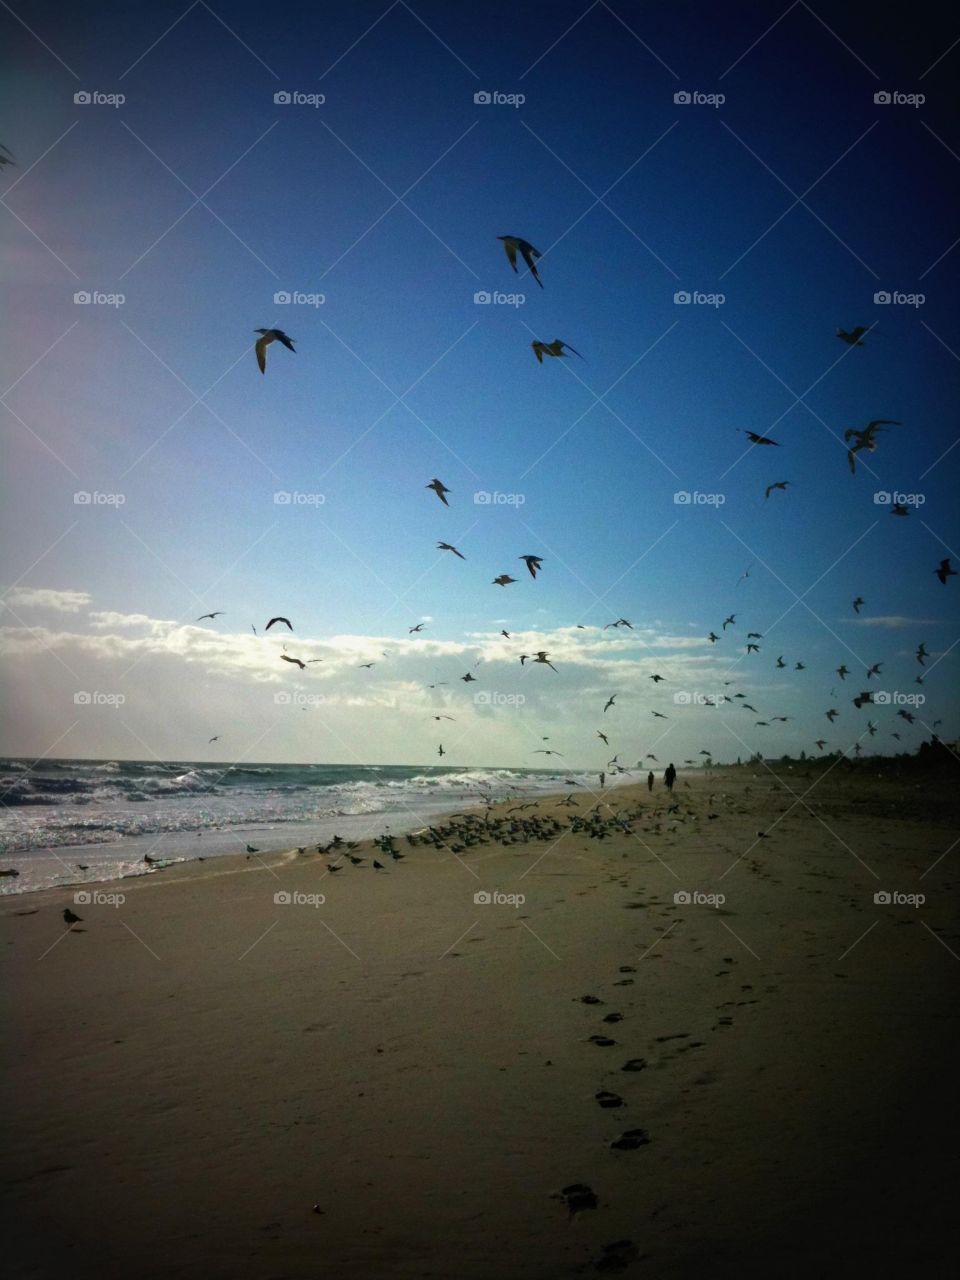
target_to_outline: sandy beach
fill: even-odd
[[[950,807],[921,822],[928,803],[914,785],[825,770],[808,775],[740,769],[682,779],[674,794],[631,786],[607,793],[598,824],[569,828],[595,801],[498,806],[508,823],[558,823],[559,836],[473,844],[461,851],[397,839],[400,861],[368,846],[350,852],[364,863],[313,853],[185,865],[153,877],[103,885],[69,935],[60,915],[74,896],[59,888],[4,902],[7,1128],[4,1180],[7,1246],[17,1277],[491,1277],[547,1277],[623,1271],[640,1275],[845,1275],[855,1264],[884,1275],[908,1263],[946,1271],[954,1194],[956,983],[959,944]],[[879,890],[905,899],[875,903]]]

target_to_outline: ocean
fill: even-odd
[[[64,884],[81,884],[155,872],[144,856],[172,861],[244,853],[249,843],[264,853],[328,841],[335,833],[351,840],[420,829],[439,814],[515,795],[571,790],[571,784],[595,786],[595,775],[523,769],[253,763],[233,766],[191,761],[10,760],[0,760],[0,870],[17,870],[19,875],[0,878],[0,894],[13,894]]]

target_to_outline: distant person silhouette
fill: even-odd
[[[652,792],[655,780],[653,770],[648,773],[647,779],[648,791]]]
[[[670,763],[664,773],[664,782],[668,789],[671,793],[677,776],[673,763]]]
[[[605,780],[606,776],[605,772],[601,771],[599,775],[600,786],[602,790],[605,786]]]

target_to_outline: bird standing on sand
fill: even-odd
[[[82,922],[83,918],[76,915],[73,911],[66,907],[63,912],[63,919],[71,929],[75,923]]]
[[[537,358],[539,363],[543,364],[543,356],[546,355],[557,358],[565,356],[566,351],[570,351],[584,359],[581,354],[569,345],[558,338],[551,343],[547,343],[537,340],[532,341],[531,346]]]
[[[524,239],[509,235],[497,237],[503,244],[509,262],[514,272],[518,274],[517,259],[518,252],[522,255],[523,259],[537,283],[543,288],[541,280],[534,260],[542,256],[540,252]]]
[[[265,373],[266,363],[266,349],[273,341],[279,341],[291,351],[295,353],[294,341],[280,329],[265,329],[261,328],[254,331],[261,335],[255,345],[255,349],[258,363],[261,373]]]
[[[446,505],[450,506],[445,495],[451,491],[439,479],[435,478],[424,487],[426,487],[433,490],[441,501]]]

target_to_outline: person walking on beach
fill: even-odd
[[[664,776],[664,782],[670,792],[672,791],[676,778],[676,770],[672,762],[671,762],[665,771]]]
[[[648,791],[652,792],[655,780],[653,771],[651,770],[648,774],[647,779]]]
[[[606,776],[605,772],[601,771],[599,775],[600,786],[602,790],[605,786],[605,780]]]

